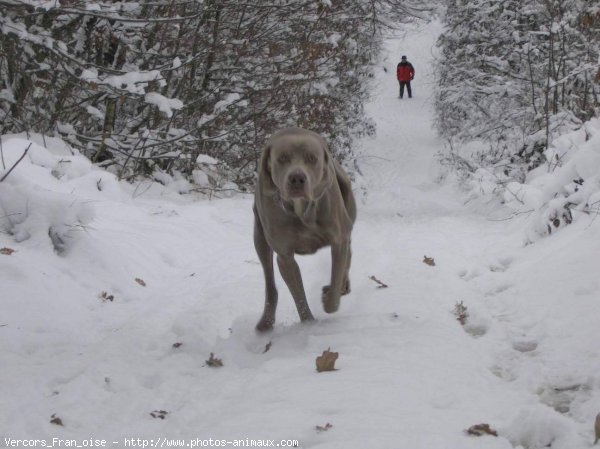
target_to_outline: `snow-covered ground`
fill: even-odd
[[[321,310],[320,291],[329,271],[328,250],[300,259],[307,293],[317,323],[300,326],[291,296],[279,278],[280,303],[274,332],[258,336],[253,330],[263,308],[263,275],[252,244],[252,197],[244,196],[208,201],[177,194],[156,185],[130,186],[97,169],[56,141],[33,143],[24,161],[0,185],[0,224],[13,233],[0,232],[0,248],[13,249],[0,256],[0,445],[11,446],[9,439],[75,439],[81,446],[91,439],[107,440],[107,447],[166,446],[172,438],[200,446],[238,440],[297,440],[301,448],[502,449],[574,449],[592,447],[594,418],[600,410],[600,281],[597,274],[600,249],[600,221],[586,216],[535,244],[525,245],[525,216],[500,221],[503,211],[466,204],[450,183],[440,184],[435,155],[442,146],[432,127],[432,47],[440,28],[436,22],[392,41],[375,79],[376,93],[368,109],[378,124],[378,137],[363,143],[356,184],[360,215],[353,235],[352,288],[337,314],[327,315]],[[413,99],[398,99],[395,65],[404,53],[416,68]],[[30,143],[22,137],[3,138],[4,163],[9,168]],[[314,359],[328,348],[339,353],[335,372],[317,373]],[[500,436],[468,436],[464,429],[487,422]],[[462,326],[453,311],[462,302],[469,315]],[[219,368],[205,365],[211,353],[224,363]],[[379,289],[371,275],[390,286]],[[425,256],[435,259],[434,267],[423,262]]]

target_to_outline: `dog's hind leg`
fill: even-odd
[[[342,285],[341,295],[346,295],[350,293],[351,289],[350,285],[349,272],[349,271],[351,263],[352,254],[351,245],[349,242],[348,247],[348,249],[346,261],[346,267],[345,272],[344,281]]]

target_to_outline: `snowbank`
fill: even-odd
[[[506,187],[504,197],[506,204],[517,213],[531,212],[527,234],[528,240],[535,240],[538,236],[548,235],[557,229],[569,224],[583,216],[597,215],[600,211],[600,119],[594,118],[584,124],[581,129],[567,133],[554,141],[551,147],[544,152],[547,162],[529,173],[524,183],[511,182]]]
[[[51,247],[58,253],[64,253],[83,235],[87,225],[92,222],[94,215],[93,207],[88,198],[78,194],[77,190],[86,185],[99,190],[114,182],[112,175],[94,169],[90,161],[73,150],[69,150],[64,143],[56,140],[49,141],[48,149],[35,142],[22,137],[15,136],[3,141],[2,150],[2,168],[0,178],[7,176],[0,185],[0,230],[13,236],[16,243],[32,239],[38,243]],[[12,166],[15,169],[8,173]]]
[[[544,448],[561,449],[572,449],[576,444],[573,437],[574,433],[572,423],[565,417],[547,407],[541,405],[537,405],[521,410],[509,424],[506,428],[501,431],[501,435],[505,437],[517,448],[521,447],[525,449],[540,449]]]
[[[552,144],[544,153],[546,162],[529,172],[521,173],[522,182],[514,181],[514,176],[509,176],[496,166],[476,168],[470,165],[460,173],[470,173],[458,182],[464,182],[468,191],[468,201],[472,201],[479,210],[484,203],[497,214],[500,201],[507,207],[504,211],[513,216],[526,216],[525,235],[526,242],[530,243],[584,217],[594,218],[600,211],[600,118],[593,118],[576,130],[567,132],[554,140]],[[476,142],[472,142],[461,149],[461,154],[476,153],[481,144]],[[454,164],[467,163],[460,155],[456,154]]]

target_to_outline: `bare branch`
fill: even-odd
[[[0,183],[4,181],[8,176],[20,162],[21,162],[28,152],[32,144],[31,141],[21,156],[5,174],[0,179]]]

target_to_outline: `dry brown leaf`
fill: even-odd
[[[173,344],[172,347],[176,349],[182,346],[183,343],[181,342],[177,342]]]
[[[467,434],[475,436],[478,436],[489,435],[497,437],[498,435],[496,431],[491,428],[489,424],[483,423],[471,426],[470,428],[466,430]]]
[[[146,285],[145,281],[139,278],[135,278],[135,281],[140,285],[145,287]]]
[[[163,419],[163,421],[168,413],[169,412],[162,410],[156,410],[152,412],[150,412],[150,414],[151,416],[156,419],[156,418]]]
[[[316,368],[318,372],[331,371],[336,370],[334,366],[337,359],[339,355],[337,352],[331,352],[329,347],[328,350],[323,351],[322,355],[316,358]]]
[[[435,262],[434,259],[425,255],[423,260],[423,264],[424,263],[430,266],[435,266]]]
[[[373,275],[368,278],[378,284],[379,284],[377,288],[388,288],[388,285],[387,285],[378,279]]]
[[[60,417],[56,416],[56,414],[53,414],[51,417],[50,423],[64,427],[64,425]]]
[[[323,426],[317,425],[315,426],[318,433],[319,432],[323,432],[328,430],[333,427],[332,424],[328,423],[327,423]]]
[[[2,247],[4,248],[0,248],[0,254],[5,255],[11,255],[16,251],[12,249],[7,247]]]
[[[270,340],[265,346],[265,348],[263,352],[264,353],[268,352],[270,349],[272,345],[272,343]]]
[[[469,316],[467,309],[468,308],[464,305],[462,301],[459,304],[458,301],[455,305],[454,314],[461,325],[465,325]]]
[[[107,292],[103,291],[99,296],[104,302],[108,301],[113,302],[114,300],[114,295],[109,295]]]
[[[221,359],[215,358],[213,353],[210,353],[210,356],[208,360],[206,360],[206,365],[210,367],[222,367],[223,365],[223,363]]]
[[[594,446],[600,439],[600,412],[596,417],[595,424],[595,428],[594,426],[595,432],[595,437]]]

